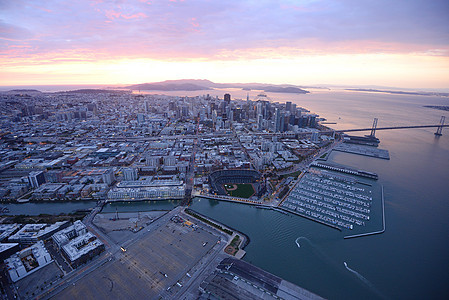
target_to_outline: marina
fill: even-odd
[[[316,170],[312,170],[307,173],[304,176],[282,204],[282,208],[300,215],[340,229],[353,229],[357,226],[365,226],[366,222],[370,220],[371,204],[373,200],[371,187],[361,187],[356,180],[347,177]]]

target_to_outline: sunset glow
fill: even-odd
[[[5,1],[0,4],[0,49],[1,53],[0,74],[1,85],[66,84],[126,84],[185,78],[205,78],[219,82],[261,82],[303,84],[379,85],[412,88],[447,88],[449,84],[449,4],[445,1],[379,1],[367,4],[362,1],[280,1],[275,4],[269,1],[241,2],[187,1],[77,1],[71,2],[47,1],[43,4],[32,1]]]

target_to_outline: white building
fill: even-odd
[[[79,220],[77,220],[70,226],[54,234],[53,234],[52,238],[59,248],[67,244],[70,240],[74,238],[88,233],[86,226]]]
[[[40,269],[49,264],[53,261],[50,255],[44,246],[43,240],[39,242],[30,247],[24,249],[11,256],[11,257],[5,260],[5,263],[12,281],[15,282]]]
[[[62,251],[65,256],[69,261],[71,265],[76,267],[102,252],[105,248],[104,244],[93,234],[88,231],[87,233],[76,237],[71,240],[66,244],[62,247]]]
[[[2,241],[6,239],[17,230],[21,227],[20,226],[19,224],[0,224],[0,241]]]
[[[137,180],[138,178],[138,173],[136,168],[127,168],[123,169],[124,180],[129,181]]]
[[[161,186],[153,187],[131,188],[115,188],[111,189],[108,193],[108,199],[112,201],[127,200],[153,200],[176,199],[182,199],[185,195],[185,184],[180,186]]]
[[[54,233],[67,225],[68,225],[68,221],[64,221],[60,222],[57,222],[53,224],[27,224],[15,234],[9,237],[8,240],[10,242],[17,242],[23,245],[30,245],[51,236]]]

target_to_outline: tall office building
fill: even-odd
[[[319,141],[319,132],[312,132],[311,141],[314,143],[318,143]]]
[[[231,99],[231,95],[227,93],[225,94],[224,95],[224,100],[227,106],[228,104],[229,106]]]
[[[145,101],[144,104],[145,108],[145,112],[148,113],[150,112],[150,103],[147,101]]]
[[[278,108],[276,108],[275,115],[275,132],[282,132],[284,128],[284,113]]]
[[[289,113],[292,109],[292,102],[288,102],[290,101],[286,102],[286,107],[285,105],[286,111],[289,111]]]

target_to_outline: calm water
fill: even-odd
[[[116,210],[119,212],[132,212],[143,211],[166,210],[171,210],[175,207],[179,205],[181,201],[177,200],[169,200],[165,201],[150,201],[128,202],[114,202],[106,204],[101,212],[115,212]]]
[[[74,201],[70,202],[37,202],[19,203],[15,203],[1,204],[0,206],[9,208],[9,213],[3,213],[6,215],[29,215],[52,214],[57,215],[63,213],[72,213],[78,210],[84,210],[92,208],[96,206],[96,201]]]
[[[72,213],[78,210],[86,210],[95,207],[97,203],[94,201],[80,201],[76,202],[40,202],[18,203],[9,203],[1,205],[0,206],[9,208],[9,212],[3,214],[8,215],[30,215],[49,214]],[[169,200],[165,201],[152,201],[128,202],[115,202],[106,204],[103,209],[103,212],[113,212],[117,211],[122,212],[152,211],[155,210],[170,210],[179,205],[181,201],[177,200]]]
[[[445,128],[442,137],[436,138],[433,133],[436,129],[422,129],[387,131],[379,131],[377,135],[381,141],[380,148],[390,150],[391,160],[383,160],[350,154],[335,152],[330,157],[331,161],[379,173],[379,183],[385,187],[386,217],[386,232],[380,235],[346,240],[342,239],[343,233],[297,216],[290,216],[245,205],[222,203],[201,199],[194,201],[192,208],[244,232],[250,236],[251,242],[246,249],[248,253],[244,259],[297,284],[328,298],[351,299],[369,298],[414,299],[447,299],[449,295],[449,211],[449,131]],[[340,123],[333,128],[369,127],[373,117],[379,117],[379,126],[438,123],[440,116],[444,115],[449,118],[448,113],[423,107],[421,105],[449,105],[448,98],[341,92],[321,92],[309,95],[279,95],[279,100],[290,100],[317,113],[331,121]],[[352,271],[345,269],[344,261]],[[300,244],[300,248],[296,245],[295,240]]]

